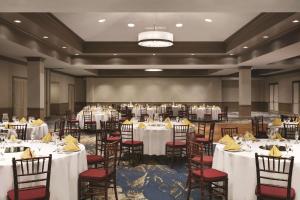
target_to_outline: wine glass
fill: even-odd
[[[4,155],[6,146],[5,143],[0,143],[0,153],[1,159],[0,160],[3,160],[4,159]]]
[[[299,134],[299,132],[297,130],[295,133],[295,141],[296,139],[295,144],[298,144]]]

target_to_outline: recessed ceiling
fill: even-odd
[[[159,27],[162,30],[166,30],[173,33],[175,41],[223,41],[239,29],[258,15],[259,13],[255,12],[231,13],[144,13],[138,12],[140,13],[54,13],[54,15],[79,36],[86,41],[137,41],[138,33],[146,30],[150,30],[154,25]],[[132,23],[136,26],[132,28],[128,27],[128,23]],[[175,25],[179,23],[183,23],[183,26],[179,28]],[[106,19],[106,21],[102,23],[97,22],[100,19]],[[211,23],[206,22],[205,19],[212,19]]]

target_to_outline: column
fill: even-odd
[[[44,59],[39,57],[29,57],[27,58],[28,64],[27,62],[28,78],[28,116],[35,116],[35,117],[44,119],[45,115],[45,86]]]
[[[251,67],[246,66],[242,66],[240,67],[239,68],[239,116],[242,117],[251,116]]]

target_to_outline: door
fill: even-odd
[[[12,96],[13,106],[13,115],[19,117],[17,118],[27,117],[27,79],[23,78],[13,77],[13,92]]]
[[[294,114],[298,114],[300,113],[300,109],[299,105],[300,101],[300,82],[293,82],[293,112]]]
[[[278,98],[279,96],[278,91],[279,93],[278,88],[278,84],[270,84],[269,87],[270,98],[269,103],[269,110],[272,112],[278,112],[278,106],[279,108],[278,102]]]
[[[72,112],[74,112],[75,98],[75,89],[74,85],[70,84],[68,86],[68,109]]]

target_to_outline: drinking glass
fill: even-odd
[[[299,132],[297,130],[295,133],[295,141],[296,139],[295,143],[298,144],[299,134]]]
[[[3,123],[8,123],[9,122],[9,118],[7,113],[3,113],[2,120]]]
[[[3,160],[4,159],[4,155],[6,146],[5,143],[0,143],[0,156],[1,156],[0,160]]]

